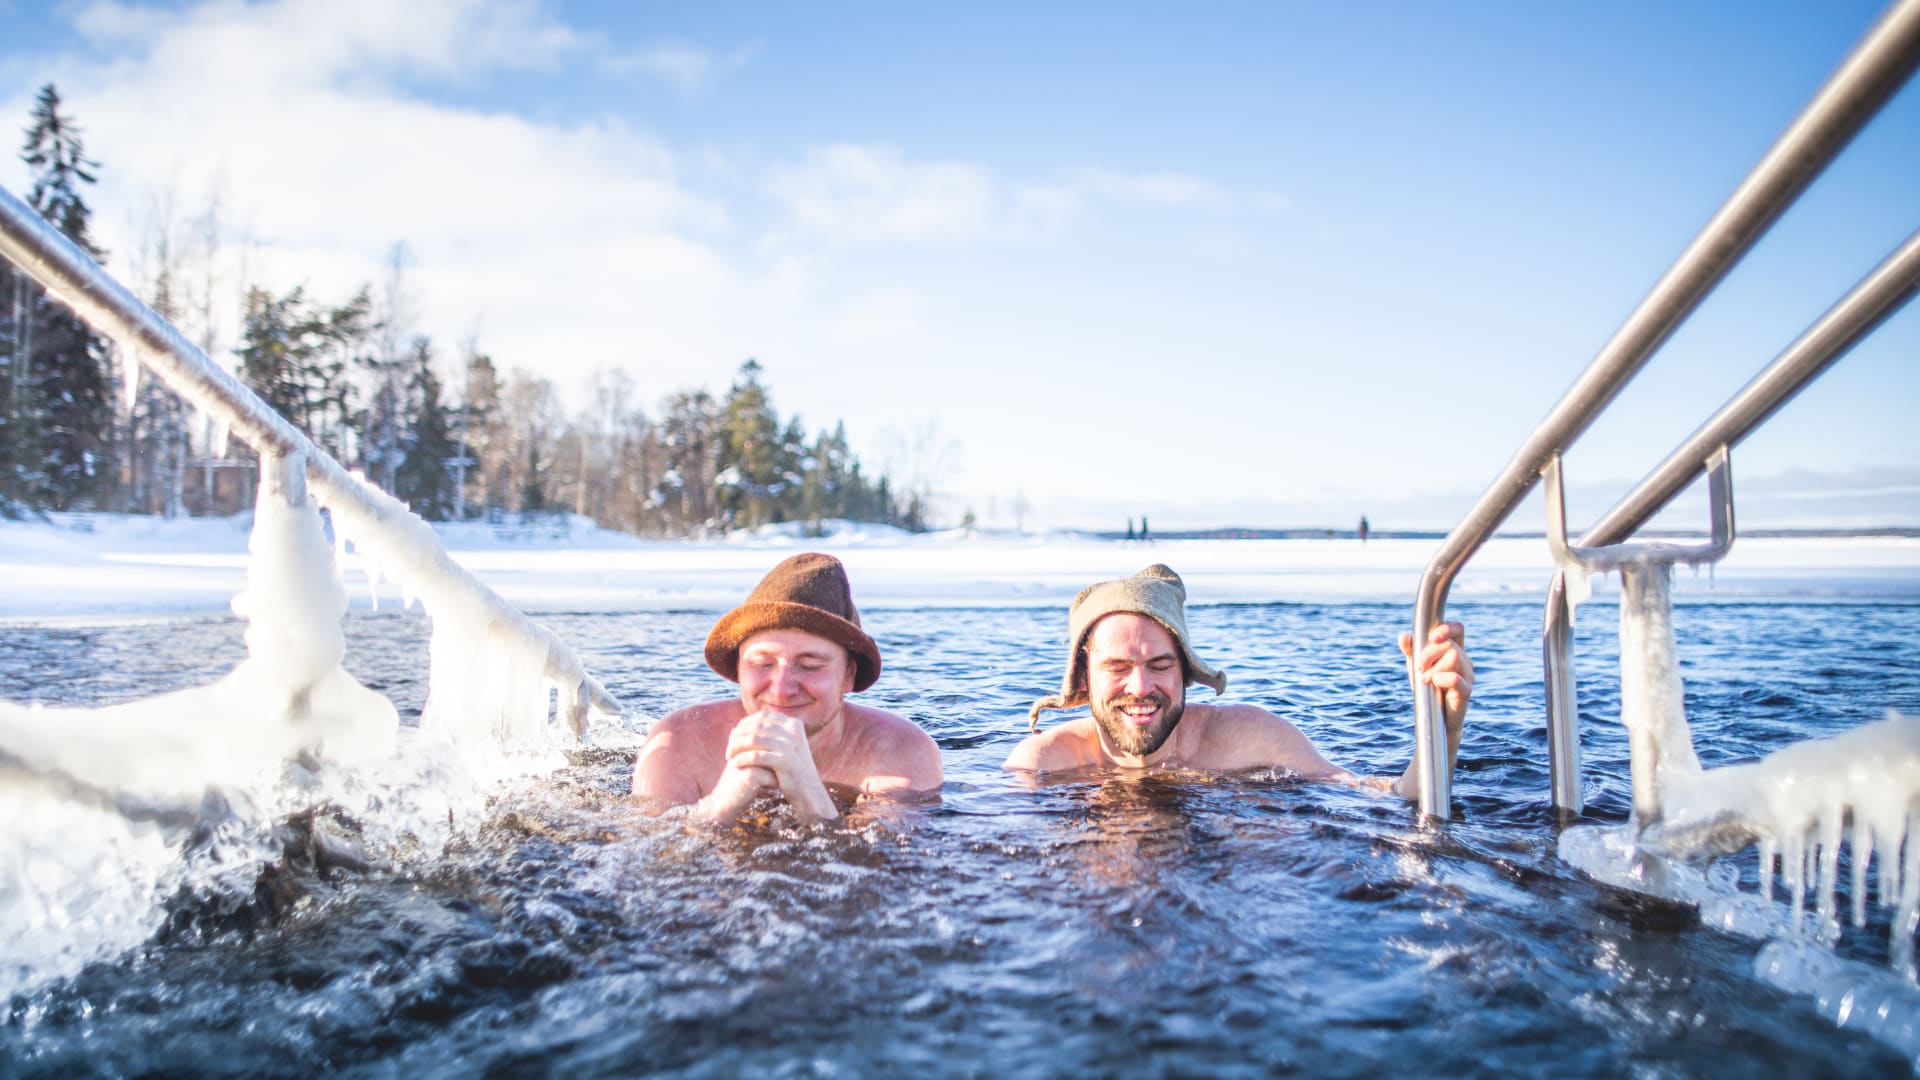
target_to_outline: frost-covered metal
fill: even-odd
[[[585,736],[590,711],[618,714],[618,706],[564,642],[528,618],[452,560],[432,528],[393,497],[356,478],[68,240],[13,194],[0,188],[0,255],[40,283],[50,295],[114,341],[135,361],[252,446],[262,457],[304,462],[307,489],[331,514],[334,527],[424,606],[433,621],[429,700],[421,723],[455,738],[493,737],[507,747],[542,741],[553,713],[564,719],[574,736]]]

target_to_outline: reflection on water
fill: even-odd
[[[1753,976],[1754,943],[1703,930],[1691,912],[1585,882],[1553,857],[1534,611],[1466,607],[1481,685],[1455,788],[1459,820],[1442,831],[1422,830],[1408,806],[1351,788],[1257,775],[1022,782],[998,767],[1025,729],[1025,705],[1058,681],[1059,611],[877,611],[868,620],[887,655],[887,676],[861,700],[913,717],[941,742],[949,782],[933,805],[863,808],[844,823],[803,827],[777,811],[763,828],[706,830],[630,808],[630,752],[589,748],[552,776],[508,787],[450,850],[366,871],[294,859],[246,905],[179,899],[167,929],[138,951],[10,1006],[0,1037],[0,1073],[556,1073],[569,1075],[1084,1074],[1361,1075],[1394,1065],[1433,1073],[1890,1074],[1908,1065]],[[1701,756],[1711,765],[1875,719],[1888,705],[1920,711],[1920,673],[1904,662],[1920,624],[1916,607],[1690,606],[1676,618]],[[1400,606],[1258,606],[1195,609],[1196,644],[1231,672],[1233,695],[1296,717],[1331,759],[1363,773],[1397,773],[1409,754],[1405,680],[1390,638],[1406,617]],[[231,620],[83,628],[0,628],[0,698],[90,704],[206,680],[242,655]],[[726,691],[698,657],[711,613],[559,616],[546,620],[633,711],[627,739],[668,709]],[[1582,709],[1593,818],[1624,819],[1628,793],[1608,619],[1581,620]],[[424,691],[424,626],[412,615],[350,616],[348,669],[414,711]],[[1868,961],[1884,955],[1885,913],[1840,948]]]

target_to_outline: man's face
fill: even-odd
[[[1144,758],[1160,748],[1172,733],[1184,709],[1184,671],[1177,645],[1169,632],[1153,618],[1130,613],[1109,614],[1094,625],[1087,642],[1087,678],[1092,713],[1111,748],[1122,754]]]
[[[848,651],[829,639],[794,629],[769,629],[750,635],[740,648],[737,672],[741,698],[750,713],[768,709],[798,717],[810,737],[825,729],[842,710],[843,696],[852,690],[854,671]]]

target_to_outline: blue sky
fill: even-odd
[[[195,208],[217,187],[238,249],[221,274],[342,300],[405,241],[419,325],[451,353],[471,335],[502,364],[544,373],[577,405],[595,368],[627,369],[643,406],[692,385],[722,391],[747,355],[761,360],[778,408],[815,426],[842,418],[864,459],[905,471],[934,456],[945,509],[1007,524],[1021,496],[1031,524],[1115,527],[1144,512],[1161,528],[1225,524],[1450,526],[1880,12],[1879,3],[1080,5],[308,3],[12,6],[0,0],[0,115],[23,125],[34,89],[55,79],[105,168],[95,205],[115,270],[136,278],[157,197]],[[1591,519],[1920,223],[1920,89],[1907,87],[1570,454],[1574,518]],[[1743,523],[1920,524],[1920,440],[1912,436],[1920,314],[1905,311],[1735,453]],[[23,167],[5,160],[0,183],[19,190]]]

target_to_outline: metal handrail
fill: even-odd
[[[1547,463],[1568,449],[1657,350],[1778,218],[1920,67],[1920,0],[1896,0],[1746,177],[1564,395],[1443,544],[1423,574],[1415,604],[1414,656],[1443,616],[1448,590],[1459,571],[1534,487]],[[1450,785],[1445,726],[1436,690],[1419,682],[1415,661],[1409,658],[1409,677],[1415,697],[1415,764],[1421,813],[1441,820],[1449,816]]]
[[[1626,495],[1581,535],[1581,546],[1604,546],[1617,543],[1632,535],[1704,472],[1707,460],[1718,447],[1736,445],[1920,292],[1920,229],[1916,231],[1837,302],[1759,374],[1685,440]]]
[[[1913,234],[1681,444],[1582,535],[1581,548],[1616,545],[1640,529],[1711,466],[1712,460],[1742,440],[1920,292],[1920,229]],[[1570,612],[1566,602],[1565,571],[1556,572],[1549,589],[1543,629],[1543,663],[1547,694],[1547,721],[1553,807],[1569,813],[1581,812],[1575,700],[1571,659]],[[1554,496],[1549,494],[1549,514],[1554,513]]]
[[[543,657],[554,682],[573,688],[562,693],[563,714],[576,733],[584,735],[589,709],[618,715],[619,705],[585,669],[575,652],[545,628],[528,619],[448,556],[429,526],[390,495],[361,482],[174,327],[12,193],[0,187],[0,256],[42,285],[50,297],[72,309],[82,320],[118,342],[178,393],[205,411],[225,418],[231,430],[264,456],[304,461],[309,487],[360,544],[382,554],[385,566],[409,563],[396,537],[399,530],[408,531],[414,544],[430,546],[437,558],[418,572],[451,586],[472,605],[459,616],[477,626],[497,628],[502,639]]]

